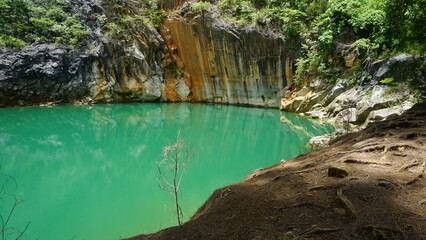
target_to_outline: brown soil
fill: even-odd
[[[328,148],[314,151],[283,163],[251,173],[243,182],[235,184],[216,190],[190,221],[181,226],[169,228],[154,234],[137,236],[128,240],[155,239],[426,239],[426,181],[424,177],[426,166],[426,104],[417,105],[403,115],[387,121],[375,123],[362,131],[344,136]]]

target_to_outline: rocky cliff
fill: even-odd
[[[293,84],[294,63],[300,55],[300,49],[292,47],[282,37],[271,34],[259,26],[245,26],[226,21],[209,11],[192,12],[189,2],[173,0],[162,1],[162,7],[168,14],[161,24],[154,27],[143,1],[119,0],[77,0],[72,2],[73,10],[90,33],[77,49],[51,43],[37,44],[20,51],[0,49],[0,106],[74,103],[168,101],[177,102],[181,101],[208,102],[273,107],[306,114],[315,118],[324,118],[340,123],[364,124],[371,121],[384,119],[389,115],[401,113],[413,104],[413,85],[425,86],[425,74],[424,58],[407,55],[402,55],[392,59],[379,61],[364,69],[356,81],[344,78],[332,83],[310,76],[310,80],[299,86]],[[360,62],[352,57],[350,62]],[[346,63],[348,56],[341,56]]]
[[[128,21],[123,29],[115,30],[120,36],[112,37],[112,31],[106,27],[108,23],[114,23],[125,16],[144,15],[141,4],[133,1],[122,1],[119,7],[111,1],[99,1],[95,0],[87,1],[73,1],[73,10],[77,13],[90,34],[77,50],[63,45],[47,44],[35,45],[17,52],[5,49],[0,52],[0,105],[36,105],[42,103],[108,102],[152,101],[161,99],[165,84],[162,71],[161,62],[167,49],[158,33],[152,26],[141,21]]]
[[[318,79],[312,82],[308,85],[297,91],[286,91],[286,97],[283,98],[281,108],[285,110],[301,113],[316,118],[327,119],[335,123],[354,124],[366,126],[369,122],[380,121],[394,115],[398,115],[410,108],[416,100],[420,99],[425,95],[424,91],[426,84],[426,69],[423,56],[415,56],[407,54],[403,54],[390,59],[374,62],[371,67],[364,70],[359,82],[355,84],[351,83],[349,79],[341,79],[335,84],[328,84]]]
[[[274,107],[279,107],[280,91],[292,81],[292,71],[289,71],[298,53],[290,50],[281,38],[266,35],[259,30],[238,28],[224,24],[205,14],[191,16],[181,16],[182,12],[177,12],[169,17],[165,23],[167,30],[165,37],[172,58],[185,77],[191,91],[189,98],[194,101],[201,101]]]
[[[298,52],[289,50],[282,39],[268,35],[257,29],[246,29],[224,24],[206,15],[196,15],[188,13],[188,3],[176,11],[170,11],[169,16],[160,31],[136,16],[145,16],[145,11],[139,2],[131,1],[121,1],[119,7],[111,1],[75,1],[74,9],[79,15],[90,34],[79,50],[53,44],[36,45],[17,52],[4,48],[0,54],[0,105],[29,105],[41,103],[106,102],[165,101],[197,101],[279,107],[281,96],[279,92],[291,81],[292,73],[291,69]],[[163,6],[170,9],[182,4],[181,2],[166,1]],[[112,30],[105,27],[110,23],[122,25]]]

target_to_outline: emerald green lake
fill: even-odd
[[[14,177],[17,186],[10,181],[6,184],[6,191],[24,200],[15,210],[8,225],[22,229],[30,222],[29,228],[21,239],[60,240],[113,240],[143,233],[150,233],[176,224],[174,215],[164,205],[173,206],[168,194],[158,188],[157,182],[158,174],[156,162],[160,160],[162,148],[173,143],[179,131],[182,139],[197,148],[197,153],[188,163],[186,173],[183,177],[180,192],[182,207],[188,218],[203,204],[215,189],[240,181],[253,170],[279,163],[283,159],[290,159],[308,150],[303,147],[311,137],[334,131],[334,126],[276,110],[218,105],[188,104],[139,104],[11,108],[0,109],[0,172]],[[4,217],[11,208],[11,198],[6,195],[0,202],[0,212]]]

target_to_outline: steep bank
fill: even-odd
[[[423,239],[426,235],[426,184],[424,178],[426,163],[424,156],[426,149],[425,123],[426,119],[426,104],[419,104],[401,116],[395,117],[386,121],[373,124],[364,130],[343,137],[329,148],[315,151],[277,165],[251,173],[244,181],[216,190],[207,201],[189,221],[181,226],[169,228],[154,234],[134,237],[128,240],[151,239],[371,239]]]

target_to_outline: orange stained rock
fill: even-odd
[[[193,101],[208,101],[241,104],[257,104],[275,97],[279,90],[286,86],[288,81],[292,82],[292,58],[284,56],[284,48],[282,40],[268,38],[258,33],[242,36],[229,30],[212,27],[203,17],[199,16],[190,20],[180,18],[168,19],[165,24],[170,30],[166,33],[171,35],[172,43],[168,45],[174,58],[185,74],[188,85],[192,91]]]
[[[165,73],[166,83],[164,95],[165,93],[167,100],[174,102],[178,102],[182,101],[182,100],[179,95],[176,91],[176,85],[175,78],[176,74]]]

